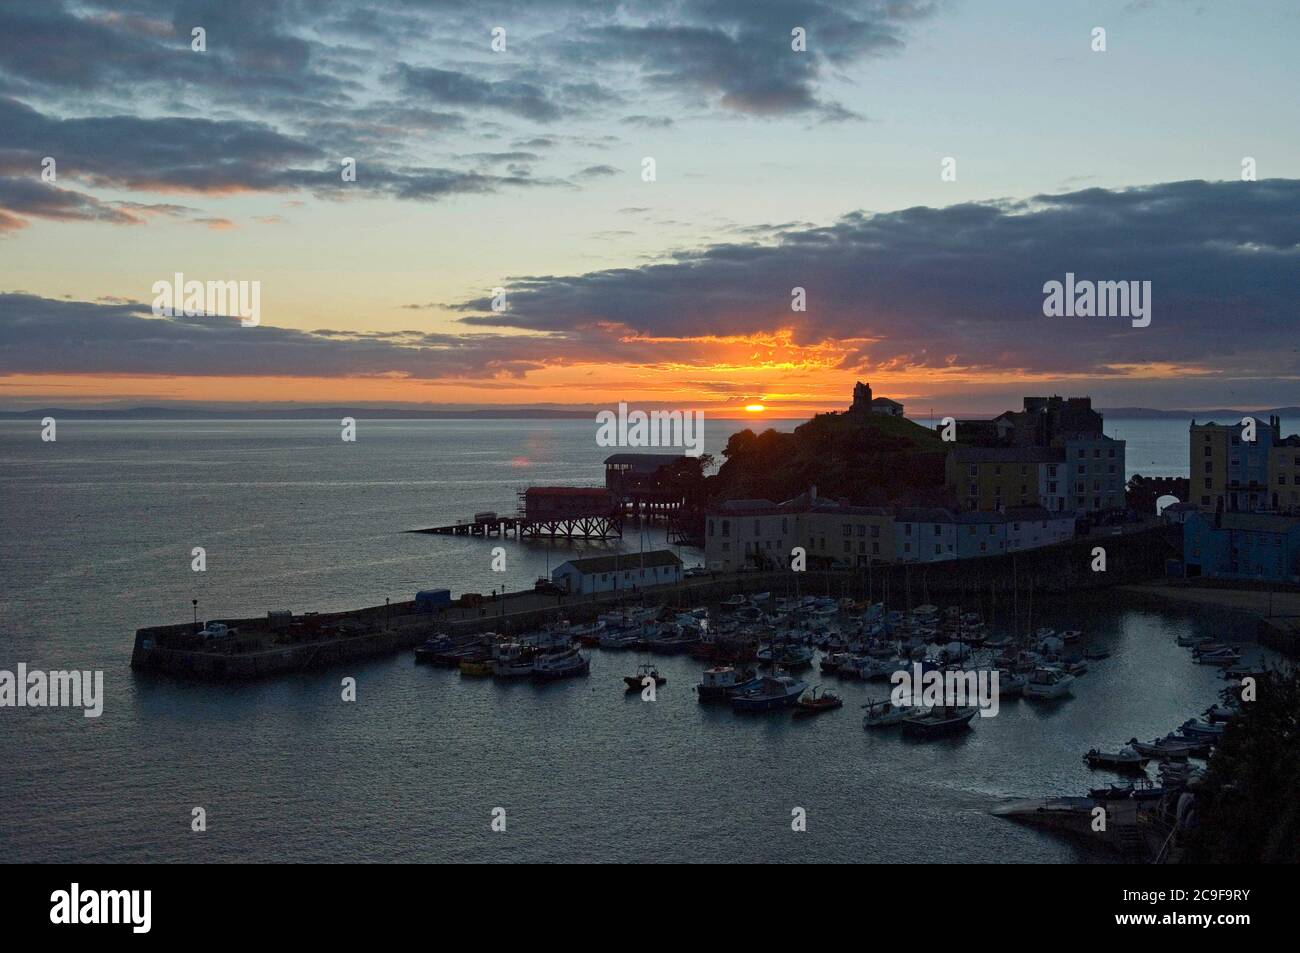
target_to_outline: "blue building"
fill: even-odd
[[[1193,513],[1187,517],[1184,527],[1184,563],[1187,576],[1300,583],[1300,517],[1270,514],[1226,512],[1217,514]]]

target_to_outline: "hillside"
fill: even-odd
[[[789,433],[770,430],[757,434],[747,429],[732,436],[722,454],[726,461],[709,481],[708,492],[712,500],[763,498],[777,502],[789,499],[816,484],[820,496],[848,499],[857,504],[880,505],[902,498],[917,502],[940,503],[944,501],[944,455],[948,448],[933,431],[904,418],[847,412],[820,414]]]

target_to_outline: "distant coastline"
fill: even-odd
[[[597,409],[507,407],[501,408],[432,409],[414,408],[329,406],[256,409],[219,409],[184,407],[142,406],[125,408],[46,407],[21,410],[0,411],[0,420],[29,420],[49,416],[61,419],[152,420],[219,420],[226,419],[283,420],[337,419],[344,416],[366,419],[451,420],[469,419],[592,419]],[[1189,419],[1206,420],[1235,418],[1249,414],[1264,417],[1276,415],[1286,418],[1300,418],[1300,405],[1277,408],[1252,410],[1221,408],[1205,410],[1171,410],[1137,407],[1102,408],[1098,411],[1110,419]],[[764,423],[792,419],[807,419],[809,415],[787,416],[775,412],[761,417],[747,417],[728,414],[725,419],[752,419],[754,429],[763,429]],[[968,419],[991,419],[992,415],[974,414]]]

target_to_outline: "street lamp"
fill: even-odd
[[[198,599],[192,599],[192,603],[194,615],[194,624],[196,629],[198,628],[197,615],[197,609]]]

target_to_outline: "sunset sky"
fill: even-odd
[[[793,416],[846,404],[855,379],[906,403],[910,412],[996,413],[1032,393],[1091,394],[1099,406],[1258,408],[1300,403],[1300,123],[1296,61],[1300,4],[1279,2],[877,0],[836,3],[795,0],[536,0],[527,4],[119,0],[111,3],[0,3],[0,407],[157,402],[615,406],[618,401]],[[1137,329],[1125,318],[1044,318],[1042,285],[1069,273],[1096,280],[1151,280],[1152,325]],[[219,316],[155,317],[151,287],[179,272],[192,279],[260,281],[261,326]],[[791,28],[807,30],[807,52],[791,50]],[[807,311],[791,311],[793,287],[806,288]],[[492,288],[506,288],[508,310],[491,310]],[[342,158],[356,158],[356,182],[341,180]],[[1242,182],[1243,157],[1255,159],[1258,181]],[[1106,52],[1091,50],[1093,28],[1106,28]],[[206,52],[191,50],[192,28],[206,30]],[[943,158],[956,158],[956,181],[941,180]],[[41,179],[45,156],[56,159],[56,181]],[[496,26],[505,27],[506,51],[490,48]],[[655,159],[656,181],[643,181],[643,158]]]

